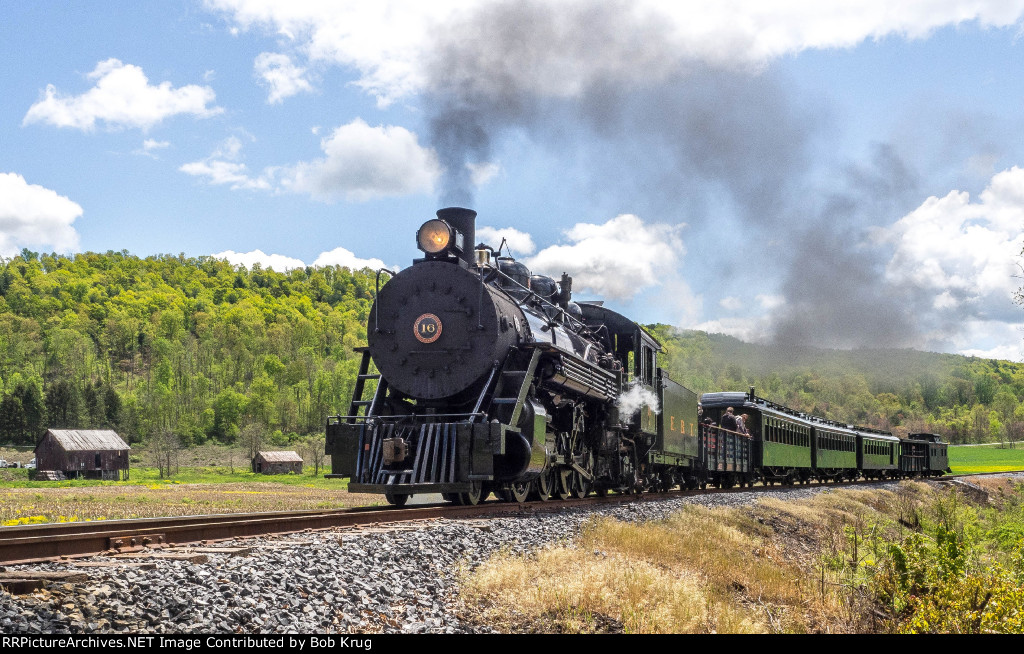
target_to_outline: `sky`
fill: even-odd
[[[1013,302],[1024,264],[1024,0],[889,0],[664,2],[660,0],[465,0],[346,2],[339,0],[168,0],[160,3],[14,0],[0,4],[0,257],[22,251],[208,255],[281,270],[299,266],[404,267],[416,257],[415,230],[444,206],[465,206],[477,210],[478,239],[497,247],[502,238],[535,273],[573,275],[576,299],[600,299],[637,321],[726,333],[748,341],[836,348],[897,347],[1024,361],[1023,308]]]

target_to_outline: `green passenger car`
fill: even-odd
[[[721,424],[723,414],[731,407],[736,416],[746,415],[746,426],[752,446],[752,467],[765,483],[779,482],[783,483],[806,482],[812,477],[811,436],[813,427],[806,416],[756,396],[752,389],[750,393],[734,392],[707,393],[702,396],[703,417],[716,425]]]
[[[801,473],[812,469],[811,426],[803,417],[793,416],[770,409],[763,409],[761,413],[761,466],[767,468],[796,470]]]
[[[890,433],[859,427],[855,430],[857,431],[858,445],[858,466],[865,478],[881,478],[895,476],[898,467],[899,439]]]
[[[830,479],[853,478],[857,477],[857,437],[855,432],[847,427],[830,421],[819,421],[814,426],[814,466],[820,479]]]

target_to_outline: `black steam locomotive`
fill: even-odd
[[[571,277],[563,273],[560,280],[530,273],[526,266],[484,244],[474,247],[476,211],[447,207],[421,226],[415,237],[423,256],[380,287],[369,317],[368,336],[348,415],[329,418],[325,450],[332,456],[332,477],[349,477],[351,492],[383,493],[391,504],[402,505],[415,493],[440,493],[449,501],[475,505],[492,492],[509,501],[564,499],[611,491],[626,493],[680,486],[688,488],[848,478],[857,474],[894,476],[901,471],[893,436],[821,422],[759,399],[752,392],[705,395],[706,419],[701,423],[697,395],[669,378],[656,362],[660,344],[638,324],[598,302],[573,302]],[[723,428],[717,421],[728,405],[752,415],[744,432]],[[854,457],[829,458],[827,448],[841,444],[833,432],[853,438]],[[882,445],[890,443],[890,463],[883,463]],[[861,471],[865,443],[870,468]]]

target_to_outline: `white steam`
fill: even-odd
[[[627,391],[620,396],[617,405],[620,412],[620,418],[627,419],[631,417],[644,407],[648,407],[655,413],[660,413],[660,409],[658,399],[654,392],[634,382]]]

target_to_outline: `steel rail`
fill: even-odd
[[[612,504],[642,501],[657,501],[716,493],[767,492],[785,492],[808,488],[842,488],[878,484],[896,480],[857,480],[842,482],[745,487],[624,494],[610,494],[605,497],[591,496],[587,498],[524,503],[490,501],[474,506],[460,506],[446,503],[408,507],[363,507],[316,511],[239,513],[44,524],[0,527],[0,565],[32,563],[97,555],[145,551],[163,547],[332,528],[444,518],[464,518],[494,515],[526,515],[597,504]],[[916,478],[920,481],[950,481],[971,477],[1019,473],[1023,470]]]

